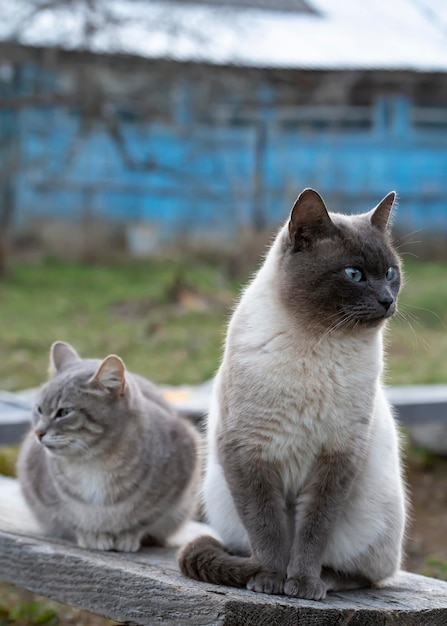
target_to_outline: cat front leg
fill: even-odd
[[[283,594],[290,544],[290,535],[285,501],[282,492],[280,479],[273,465],[262,459],[257,452],[235,449],[234,445],[228,444],[221,448],[221,459],[227,481],[239,515],[249,537],[253,555],[261,566],[260,571],[253,575],[246,586],[249,590],[271,594]]]
[[[355,462],[353,453],[324,453],[318,458],[309,480],[297,500],[295,512],[295,532],[287,572],[287,579],[284,586],[284,593],[289,596],[315,600],[321,600],[326,596],[327,586],[321,575],[323,553],[342,507],[348,496],[358,469],[358,461]]]

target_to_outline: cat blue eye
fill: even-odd
[[[344,270],[349,279],[355,281],[355,282],[359,282],[363,280],[363,273],[360,269],[351,267],[348,267]]]
[[[71,407],[63,407],[59,409],[58,410],[55,415],[55,418],[59,418],[64,417],[70,414],[73,410]]]
[[[395,271],[393,267],[389,267],[386,273],[386,279],[387,281],[391,281],[395,276]]]

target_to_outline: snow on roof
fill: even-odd
[[[122,53],[151,58],[264,67],[314,69],[370,69],[432,71],[447,72],[447,12],[445,0],[372,0],[366,3],[359,0],[306,0],[316,13],[260,9],[200,3],[151,0],[97,0],[93,3],[77,0],[54,3],[30,0],[15,1],[1,0],[0,40],[14,40],[26,45],[59,47],[65,49],[85,49],[98,53]],[[43,8],[35,11],[40,2]]]

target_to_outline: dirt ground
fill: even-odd
[[[421,454],[419,458],[411,458],[407,463],[407,473],[411,510],[411,519],[408,529],[408,536],[406,549],[407,557],[404,564],[405,569],[441,578],[447,579],[447,458],[436,457]]]

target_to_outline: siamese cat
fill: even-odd
[[[383,357],[382,334],[387,320],[394,314],[401,281],[400,261],[390,239],[390,216],[396,195],[392,191],[369,213],[350,216],[328,212],[321,196],[310,188],[301,193],[256,275],[244,292],[229,324],[223,361],[216,378],[208,424],[208,458],[203,493],[207,520],[223,540],[203,536],[187,545],[178,556],[182,572],[196,580],[242,587],[258,592],[317,600],[323,599],[327,591],[370,586],[394,574],[400,567],[405,520],[405,497],[401,473],[397,429],[382,385]]]

